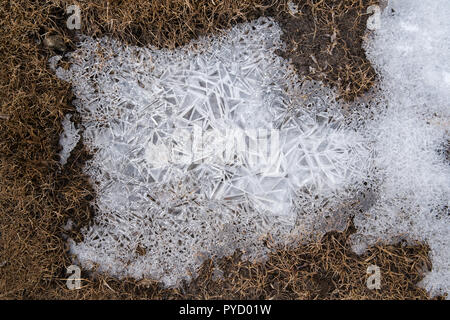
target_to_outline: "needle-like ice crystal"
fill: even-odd
[[[83,243],[71,243],[72,251],[85,266],[99,265],[99,270],[120,276],[152,277],[173,285],[195,271],[206,256],[230,254],[240,248],[251,258],[263,257],[265,250],[262,239],[270,233],[278,242],[285,241],[293,231],[306,237],[313,231],[343,228],[350,209],[334,215],[329,212],[337,206],[343,207],[358,195],[356,191],[366,175],[368,149],[362,142],[362,136],[347,126],[331,91],[313,83],[299,84],[289,64],[274,53],[281,46],[280,29],[272,20],[261,19],[252,23],[238,26],[223,36],[198,40],[183,48],[173,51],[123,46],[114,40],[85,38],[77,51],[70,55],[72,65],[69,70],[57,69],[57,75],[71,82],[77,98],[74,102],[83,119],[85,144],[94,151],[94,158],[88,164],[86,170],[96,184],[98,213],[93,227],[86,229]]]
[[[289,63],[274,53],[282,47],[280,28],[272,20],[263,18],[247,24],[238,25],[224,35],[199,39],[174,51],[127,46],[107,38],[96,40],[85,36],[77,50],[69,55],[71,66],[69,70],[56,69],[58,76],[70,82],[77,98],[74,103],[82,118],[84,142],[95,155],[85,168],[97,190],[97,213],[93,226],[84,229],[84,242],[70,242],[72,252],[83,266],[119,276],[150,277],[174,285],[193,276],[205,257],[229,255],[239,248],[249,258],[263,258],[266,253],[263,238],[269,235],[278,245],[296,239],[308,240],[312,236],[343,228],[352,214],[358,231],[352,238],[355,251],[360,252],[378,240],[393,241],[399,238],[424,241],[430,245],[433,265],[423,284],[433,294],[448,292],[450,288],[449,223],[450,173],[448,158],[450,82],[450,4],[444,0],[422,1],[393,1],[382,14],[380,27],[367,42],[367,53],[380,75],[380,87],[367,105],[345,109],[336,102],[334,93],[320,84],[297,79]]]
[[[377,155],[374,162],[374,171],[379,170],[378,175],[380,182],[378,201],[369,211],[355,217],[355,222],[358,232],[354,238],[355,249],[361,252],[366,246],[378,241],[395,241],[400,237],[410,240],[419,240],[430,244],[433,269],[422,282],[431,294],[450,293],[450,252],[448,248],[450,241],[450,163],[446,155],[449,149],[450,109],[450,83],[445,79],[450,72],[450,2],[446,0],[391,1],[381,17],[381,26],[367,43],[368,57],[377,69],[382,79],[382,91],[387,100],[387,110],[379,110],[378,119],[370,125],[371,136],[377,139],[373,150]]]
[[[80,138],[79,131],[75,127],[74,123],[71,122],[71,115],[66,115],[62,122],[63,130],[64,130],[60,138],[60,144],[62,147],[60,154],[60,164],[65,165],[69,157],[71,152],[76,146]]]

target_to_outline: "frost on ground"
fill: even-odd
[[[78,50],[71,55],[71,70],[58,69],[56,74],[72,83],[76,99],[74,103],[82,117],[84,143],[96,153],[85,169],[96,184],[98,213],[94,227],[85,230],[83,243],[71,243],[72,251],[85,266],[99,265],[99,271],[107,271],[117,276],[152,277],[172,285],[194,273],[206,257],[232,254],[237,248],[243,250],[248,258],[261,258],[266,253],[262,238],[270,233],[278,243],[289,240],[291,234],[302,234],[306,237],[314,231],[321,232],[344,227],[351,210],[346,204],[354,203],[365,176],[368,152],[361,135],[347,125],[332,92],[314,83],[299,84],[288,63],[273,52],[281,47],[280,28],[270,20],[262,19],[252,23],[238,26],[222,37],[202,39],[175,51],[128,47],[109,39],[96,40],[86,37]],[[341,214],[332,214],[339,206]]]
[[[449,148],[450,110],[450,84],[448,77],[450,70],[450,3],[446,0],[390,1],[388,8],[384,11],[381,20],[381,25],[367,44],[367,54],[382,78],[382,89],[387,101],[387,109],[379,114],[379,118],[370,125],[371,136],[376,138],[374,150],[377,155],[374,160],[374,169],[379,171],[378,175],[380,182],[378,202],[365,214],[356,216],[355,221],[358,232],[354,238],[355,249],[360,252],[367,246],[378,240],[393,241],[399,236],[412,240],[424,241],[430,245],[433,270],[426,277],[423,282],[424,287],[432,294],[450,293],[450,251],[448,247],[450,240],[449,217],[450,191],[450,165],[445,152]]]
[[[114,40],[85,38],[76,52],[70,54],[70,70],[56,69],[58,76],[70,82],[77,97],[74,103],[82,117],[84,142],[95,154],[85,168],[96,187],[98,212],[93,226],[84,230],[84,242],[70,242],[72,252],[83,266],[119,276],[150,277],[172,286],[193,276],[205,257],[229,255],[236,249],[243,250],[247,258],[260,259],[267,253],[262,239],[269,234],[279,245],[299,238],[305,240],[330,230],[341,230],[351,214],[358,229],[353,239],[354,249],[359,253],[378,240],[393,241],[399,237],[426,241],[431,246],[433,267],[423,283],[432,294],[449,291],[450,279],[449,252],[446,248],[449,238],[450,167],[444,149],[448,147],[449,97],[449,5],[442,1],[393,2],[383,13],[381,27],[368,42],[368,54],[382,78],[380,91],[367,108],[353,108],[351,112],[341,110],[333,92],[318,83],[299,81],[288,63],[274,53],[281,47],[280,29],[272,20],[264,19],[237,26],[223,36],[203,38],[175,51],[124,46]]]
[[[76,146],[80,138],[79,131],[80,130],[76,129],[74,124],[71,120],[71,115],[67,114],[64,119],[62,123],[63,129],[63,133],[62,133],[59,141],[62,148],[60,155],[60,161],[61,165],[65,165],[69,157],[71,152]]]

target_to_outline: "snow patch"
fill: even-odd
[[[394,241],[399,237],[427,242],[430,246],[433,268],[423,281],[423,286],[433,295],[441,294],[450,292],[450,251],[448,247],[450,240],[449,224],[450,216],[449,208],[450,200],[450,166],[445,154],[448,146],[450,123],[450,92],[445,76],[450,70],[450,4],[447,0],[413,0],[409,1],[391,1],[381,17],[382,26],[367,43],[367,55],[382,77],[382,93],[386,98],[387,109],[379,112],[378,117],[370,126],[371,136],[376,138],[374,151],[377,155],[374,161],[374,170],[379,170],[380,190],[378,202],[365,214],[356,216],[355,223],[358,231],[354,238],[354,247],[359,252],[377,241]]]

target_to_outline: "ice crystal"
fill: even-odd
[[[312,231],[342,228],[350,211],[331,217],[328,209],[351,199],[365,174],[368,153],[360,134],[347,127],[333,93],[316,83],[298,81],[288,62],[277,56],[274,51],[282,47],[279,27],[269,19],[261,19],[252,23],[239,25],[223,36],[201,39],[174,51],[151,48],[126,47],[113,40],[104,38],[99,41],[86,37],[70,57],[72,64],[70,70],[58,69],[56,74],[72,83],[77,99],[74,103],[83,118],[85,143],[93,150],[94,156],[85,169],[96,184],[98,213],[94,227],[85,229],[83,243],[71,243],[72,251],[85,266],[99,265],[99,271],[107,271],[118,276],[153,277],[171,285],[188,276],[187,269],[193,274],[203,260],[212,255],[222,256],[241,248],[249,258],[263,257],[265,250],[262,239],[270,233],[281,244],[294,230],[306,238]],[[136,247],[145,248],[145,254],[138,254]]]

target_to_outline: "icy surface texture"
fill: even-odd
[[[307,237],[333,229],[342,229],[361,191],[370,164],[368,146],[363,134],[343,116],[332,92],[316,83],[298,81],[288,63],[274,53],[281,47],[280,29],[272,20],[260,19],[254,22],[237,26],[221,37],[203,38],[175,51],[130,47],[106,38],[96,40],[86,37],[77,51],[69,56],[72,65],[69,70],[57,69],[57,74],[72,84],[77,99],[73,102],[82,116],[84,142],[95,154],[85,168],[96,186],[98,212],[93,226],[84,230],[84,243],[71,243],[71,249],[83,266],[119,276],[149,277],[161,280],[167,285],[176,285],[181,279],[190,279],[205,258],[230,254],[239,248],[251,259],[262,259],[266,252],[262,239],[269,234],[280,244],[290,241],[291,235]]]
[[[69,157],[71,152],[77,144],[80,138],[79,130],[75,128],[74,124],[71,120],[71,115],[67,114],[63,120],[62,125],[64,130],[60,138],[60,144],[62,147],[60,154],[60,164],[65,165]]]
[[[84,141],[95,155],[85,168],[97,190],[97,215],[93,226],[84,230],[84,243],[71,243],[71,249],[83,266],[119,276],[151,277],[173,286],[192,276],[205,258],[230,254],[237,249],[243,250],[247,258],[262,259],[266,253],[262,239],[270,234],[277,243],[287,243],[293,237],[304,239],[332,230],[342,230],[349,215],[355,215],[354,221],[358,230],[353,239],[354,250],[361,252],[377,241],[395,241],[400,238],[425,241],[430,245],[433,267],[422,284],[433,294],[448,292],[450,284],[449,229],[450,170],[447,156],[450,114],[449,2],[439,1],[393,1],[383,13],[380,27],[367,42],[367,53],[381,77],[381,90],[371,101],[350,113],[344,113],[335,101],[333,92],[316,83],[298,81],[288,63],[274,53],[282,46],[279,27],[270,20],[263,19],[236,27],[221,37],[203,38],[175,51],[130,47],[106,38],[96,40],[86,37],[76,52],[70,54],[71,68],[55,70],[60,77],[70,82],[77,97],[74,103],[82,117]]]
[[[433,268],[423,281],[424,287],[432,294],[450,293],[450,252],[448,248],[450,241],[449,209],[450,189],[450,167],[446,152],[449,148],[450,110],[450,84],[448,76],[450,72],[450,2],[446,0],[411,0],[409,1],[390,1],[389,5],[382,15],[381,26],[367,44],[368,56],[382,77],[382,90],[387,100],[387,109],[379,114],[378,119],[370,125],[371,136],[376,137],[374,169],[380,180],[378,201],[367,213],[356,217],[355,222],[358,231],[353,240],[355,249],[360,253],[368,246],[379,240],[386,241],[395,241],[399,236],[407,239],[425,241],[430,245]]]

